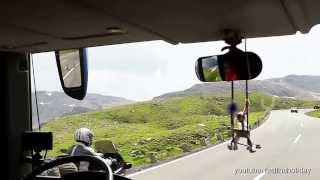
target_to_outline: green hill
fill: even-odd
[[[320,110],[315,110],[305,113],[307,115],[313,117],[320,118]]]
[[[110,139],[115,143],[118,149],[127,161],[132,162],[134,166],[145,164],[155,159],[161,160],[176,156],[188,151],[210,144],[215,144],[219,135],[227,139],[229,135],[227,128],[230,124],[230,119],[226,111],[227,105],[230,101],[229,95],[223,95],[221,96],[195,96],[171,98],[163,100],[157,100],[149,101],[127,105],[85,113],[67,116],[52,120],[43,126],[43,131],[52,131],[54,134],[54,150],[48,153],[51,157],[60,154],[60,149],[65,149],[73,144],[73,134],[76,129],[80,127],[87,127],[93,130],[95,134],[95,140]],[[281,108],[312,106],[315,102],[279,98],[259,93],[254,92],[250,94],[251,111],[250,118],[250,124],[254,124],[257,120],[262,119],[265,115],[272,107]],[[242,109],[244,97],[244,93],[236,93],[235,98],[242,106],[238,109]],[[216,133],[218,128],[221,133]]]

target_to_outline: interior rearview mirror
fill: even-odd
[[[82,49],[75,49],[56,51],[56,59],[60,80],[63,89],[65,93],[71,97],[76,99],[81,100],[85,97],[87,90],[88,69],[87,68],[87,53],[85,48],[80,48]]]
[[[259,56],[254,53],[250,52],[245,52],[235,55],[226,54],[224,55],[220,55],[208,56],[199,58],[196,62],[196,73],[199,80],[205,82],[229,81],[246,80],[254,79],[261,73],[262,69],[262,62]]]

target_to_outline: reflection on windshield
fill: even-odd
[[[218,60],[217,56],[210,56],[209,58],[203,59],[202,64],[203,73],[204,77],[205,80],[211,82],[217,81],[221,81],[221,78],[218,65]]]
[[[81,85],[81,77],[80,64],[80,60],[79,51],[77,50],[67,50],[63,51],[59,51],[60,61],[61,67],[61,71],[63,80],[65,87],[69,88],[76,87],[80,87]]]

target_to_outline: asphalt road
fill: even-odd
[[[77,53],[71,53],[63,55],[60,59],[61,59],[60,65],[61,63],[64,85],[67,87],[77,87],[81,86],[81,76],[79,56]]]
[[[239,146],[239,150],[235,151],[231,151],[227,149],[227,144],[225,143],[203,151],[152,168],[127,176],[136,180],[205,180],[222,179],[251,180],[267,179],[271,180],[298,179],[320,179],[320,119],[309,117],[304,114],[304,110],[300,110],[298,114],[289,112],[289,110],[272,111],[268,120],[262,125],[252,132],[252,139],[254,143],[261,144],[262,148],[253,153],[248,152],[244,146]]]
[[[68,73],[63,77],[64,83],[66,87],[80,87],[81,85],[81,73],[80,64],[76,64],[76,65],[72,67]]]

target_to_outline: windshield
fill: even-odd
[[[320,26],[315,26],[310,33],[278,37],[247,39],[247,50],[259,54],[263,63],[263,70],[257,78],[249,81],[249,100],[245,100],[245,81],[235,82],[235,101],[231,104],[231,82],[203,83],[199,81],[195,72],[195,62],[199,57],[224,54],[221,49],[227,45],[223,41],[172,45],[163,41],[155,41],[88,48],[88,93],[84,100],[80,101],[70,98],[62,92],[54,52],[41,53],[33,55],[36,85],[38,104],[33,93],[33,130],[52,131],[54,136],[54,149],[48,153],[48,157],[52,158],[65,154],[72,155],[74,145],[78,143],[92,148],[95,153],[102,153],[103,157],[112,159],[110,154],[117,154],[124,162],[133,164],[126,172],[126,176],[138,179],[211,179],[254,178],[267,176],[288,179],[293,176],[319,178],[317,161],[320,160],[315,151],[318,147],[316,138],[320,123],[318,105],[320,105],[320,68],[318,41],[320,37]],[[237,147],[227,148],[232,138],[230,118],[234,118],[234,128],[241,130],[245,126],[250,133],[251,146],[246,135],[240,136]],[[247,101],[249,113],[242,118],[238,114],[244,111]],[[87,128],[92,134],[85,140],[86,134],[78,128]],[[244,50],[244,42],[237,47]],[[247,117],[249,123],[244,123]],[[290,110],[296,110],[295,114]],[[37,116],[37,105],[39,112]],[[234,113],[231,117],[230,112]]]

